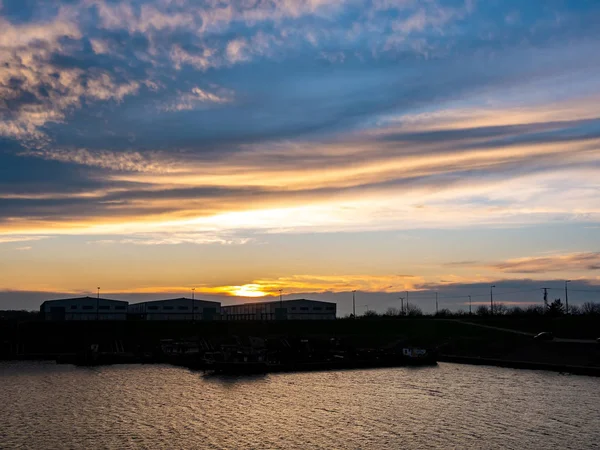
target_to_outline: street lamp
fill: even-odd
[[[493,288],[497,287],[495,285],[491,285],[490,288],[490,314],[492,315],[494,314],[493,299]]]
[[[568,297],[568,292],[567,285],[572,281],[570,280],[566,280],[565,283],[565,296],[566,312],[567,316],[569,314]]]
[[[195,291],[195,287],[193,288],[191,288],[192,295],[191,308],[192,317],[192,321],[194,321],[194,307]]]

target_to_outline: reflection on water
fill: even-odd
[[[429,368],[393,369],[284,374],[247,377],[210,377],[171,366],[116,366],[87,369],[43,363],[0,363],[0,448],[133,448],[292,449],[335,448],[339,449],[436,448],[597,448],[600,438],[600,384],[597,378],[559,375],[554,373],[447,364]]]

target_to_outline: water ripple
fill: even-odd
[[[0,448],[33,449],[144,449],[268,449],[507,448],[511,449],[560,448],[584,449],[596,447],[600,441],[600,392],[597,378],[560,375],[546,372],[445,364],[433,368],[282,374],[248,378],[212,377],[169,366],[118,366],[89,369],[43,363],[0,363]]]

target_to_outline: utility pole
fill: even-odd
[[[468,296],[469,300],[469,315],[473,314],[472,313],[472,308],[471,295]]]
[[[99,318],[99,299],[100,287],[97,287],[97,294],[96,311],[96,319],[98,322]]]
[[[548,288],[544,287],[545,288],[542,288],[544,292],[543,296],[544,306],[544,313],[547,311],[548,307],[548,291],[547,293]]]
[[[406,293],[406,312],[408,316],[409,309],[408,292],[407,290]]]
[[[282,293],[282,289],[279,289],[280,297],[280,308],[283,308]]]
[[[436,316],[438,313],[438,292],[435,292],[436,300]]]
[[[569,314],[568,297],[568,292],[567,285],[572,281],[570,280],[566,280],[565,283],[565,296],[566,312],[567,316]]]
[[[490,314],[492,315],[494,314],[493,297],[493,288],[496,287],[495,285],[491,285],[490,288]]]
[[[352,291],[353,297],[352,295],[353,316],[354,320],[356,317],[355,300],[355,296],[356,290],[354,290]]]
[[[399,297],[399,298],[401,301],[401,315],[404,315],[404,297]]]

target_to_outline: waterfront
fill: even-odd
[[[220,449],[275,448],[339,448],[344,449],[393,448],[593,448],[600,440],[600,392],[597,378],[534,371],[441,363],[436,367],[279,374],[247,378],[205,377],[200,373],[169,366],[117,366],[84,368],[41,362],[0,363],[0,448],[204,448]]]

